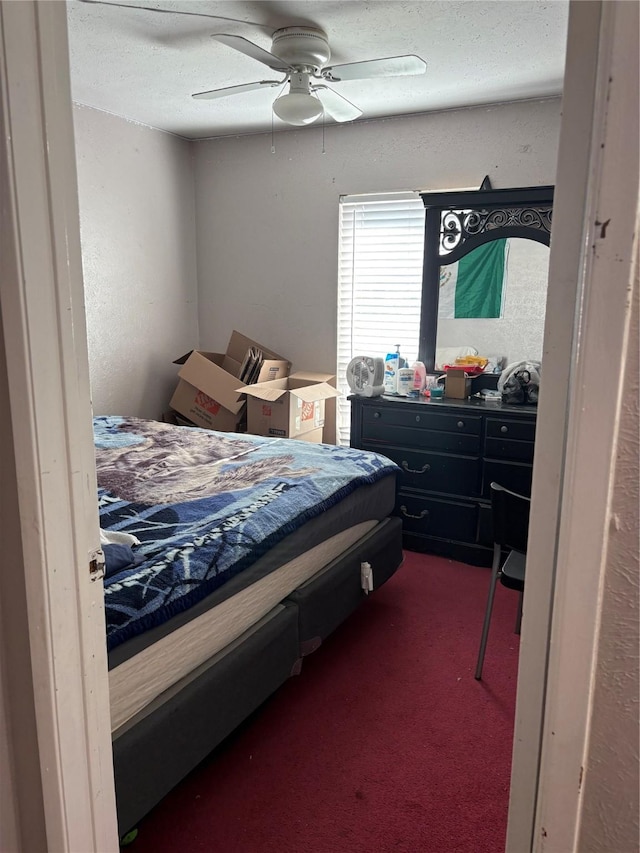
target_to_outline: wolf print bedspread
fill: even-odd
[[[325,511],[361,485],[371,483],[398,470],[394,464],[383,456],[348,448],[182,427],[146,420],[115,416],[94,418],[100,524],[102,528],[134,534],[141,542],[135,549],[139,563],[105,579],[105,602],[109,650],[190,607],[233,577],[308,520]]]

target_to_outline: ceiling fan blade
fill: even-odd
[[[282,72],[289,72],[291,69],[289,65],[278,57],[259,47],[259,46],[240,36],[229,34],[212,34],[212,38],[266,65],[274,70]]]
[[[286,81],[281,80],[277,81],[261,81],[250,83],[237,85],[193,94],[191,98],[205,100],[221,98],[228,96],[242,93],[266,87],[277,87],[282,85]]]
[[[318,97],[326,113],[336,121],[341,122],[351,121],[362,115],[362,111],[347,99],[330,88],[322,85],[312,87],[313,91],[318,93]]]
[[[360,79],[365,79],[392,76],[403,76],[423,74],[426,70],[426,62],[419,57],[414,55],[401,56],[350,63],[326,68],[321,71],[322,77],[332,82]]]

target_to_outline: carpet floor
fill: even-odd
[[[494,853],[504,851],[512,742],[519,638],[513,633],[518,595],[498,585],[482,683],[473,679],[490,571],[428,555],[406,552],[404,566],[304,662],[301,675],[291,679],[219,749],[182,782],[139,826],[138,839],[126,849],[132,853],[163,853],[167,851],[226,853]]]

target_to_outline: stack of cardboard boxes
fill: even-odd
[[[332,436],[324,433],[325,423],[335,410],[329,403],[339,395],[331,383],[335,377],[325,374],[298,372],[290,375],[290,362],[275,352],[234,330],[225,353],[193,351],[176,360],[180,367],[177,387],[169,403],[179,422],[221,431],[250,433],[259,435],[295,438],[313,442],[331,441]]]

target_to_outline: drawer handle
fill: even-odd
[[[419,515],[412,514],[408,512],[406,506],[402,505],[400,508],[402,513],[405,517],[420,520],[429,515],[429,510],[422,510]]]
[[[380,412],[376,411],[373,416],[376,418],[376,419],[381,417],[381,416]]]
[[[407,461],[403,460],[401,463],[401,466],[406,472],[418,474],[422,474],[430,470],[430,464],[426,464],[420,469],[412,469],[409,465]]]
[[[420,415],[416,415],[415,418],[416,422],[420,422],[421,418]]]
[[[508,432],[508,428],[506,425],[502,425],[500,428],[501,433],[506,433]]]
[[[463,428],[465,425],[464,421],[460,420],[457,423],[457,427],[459,428]]]

